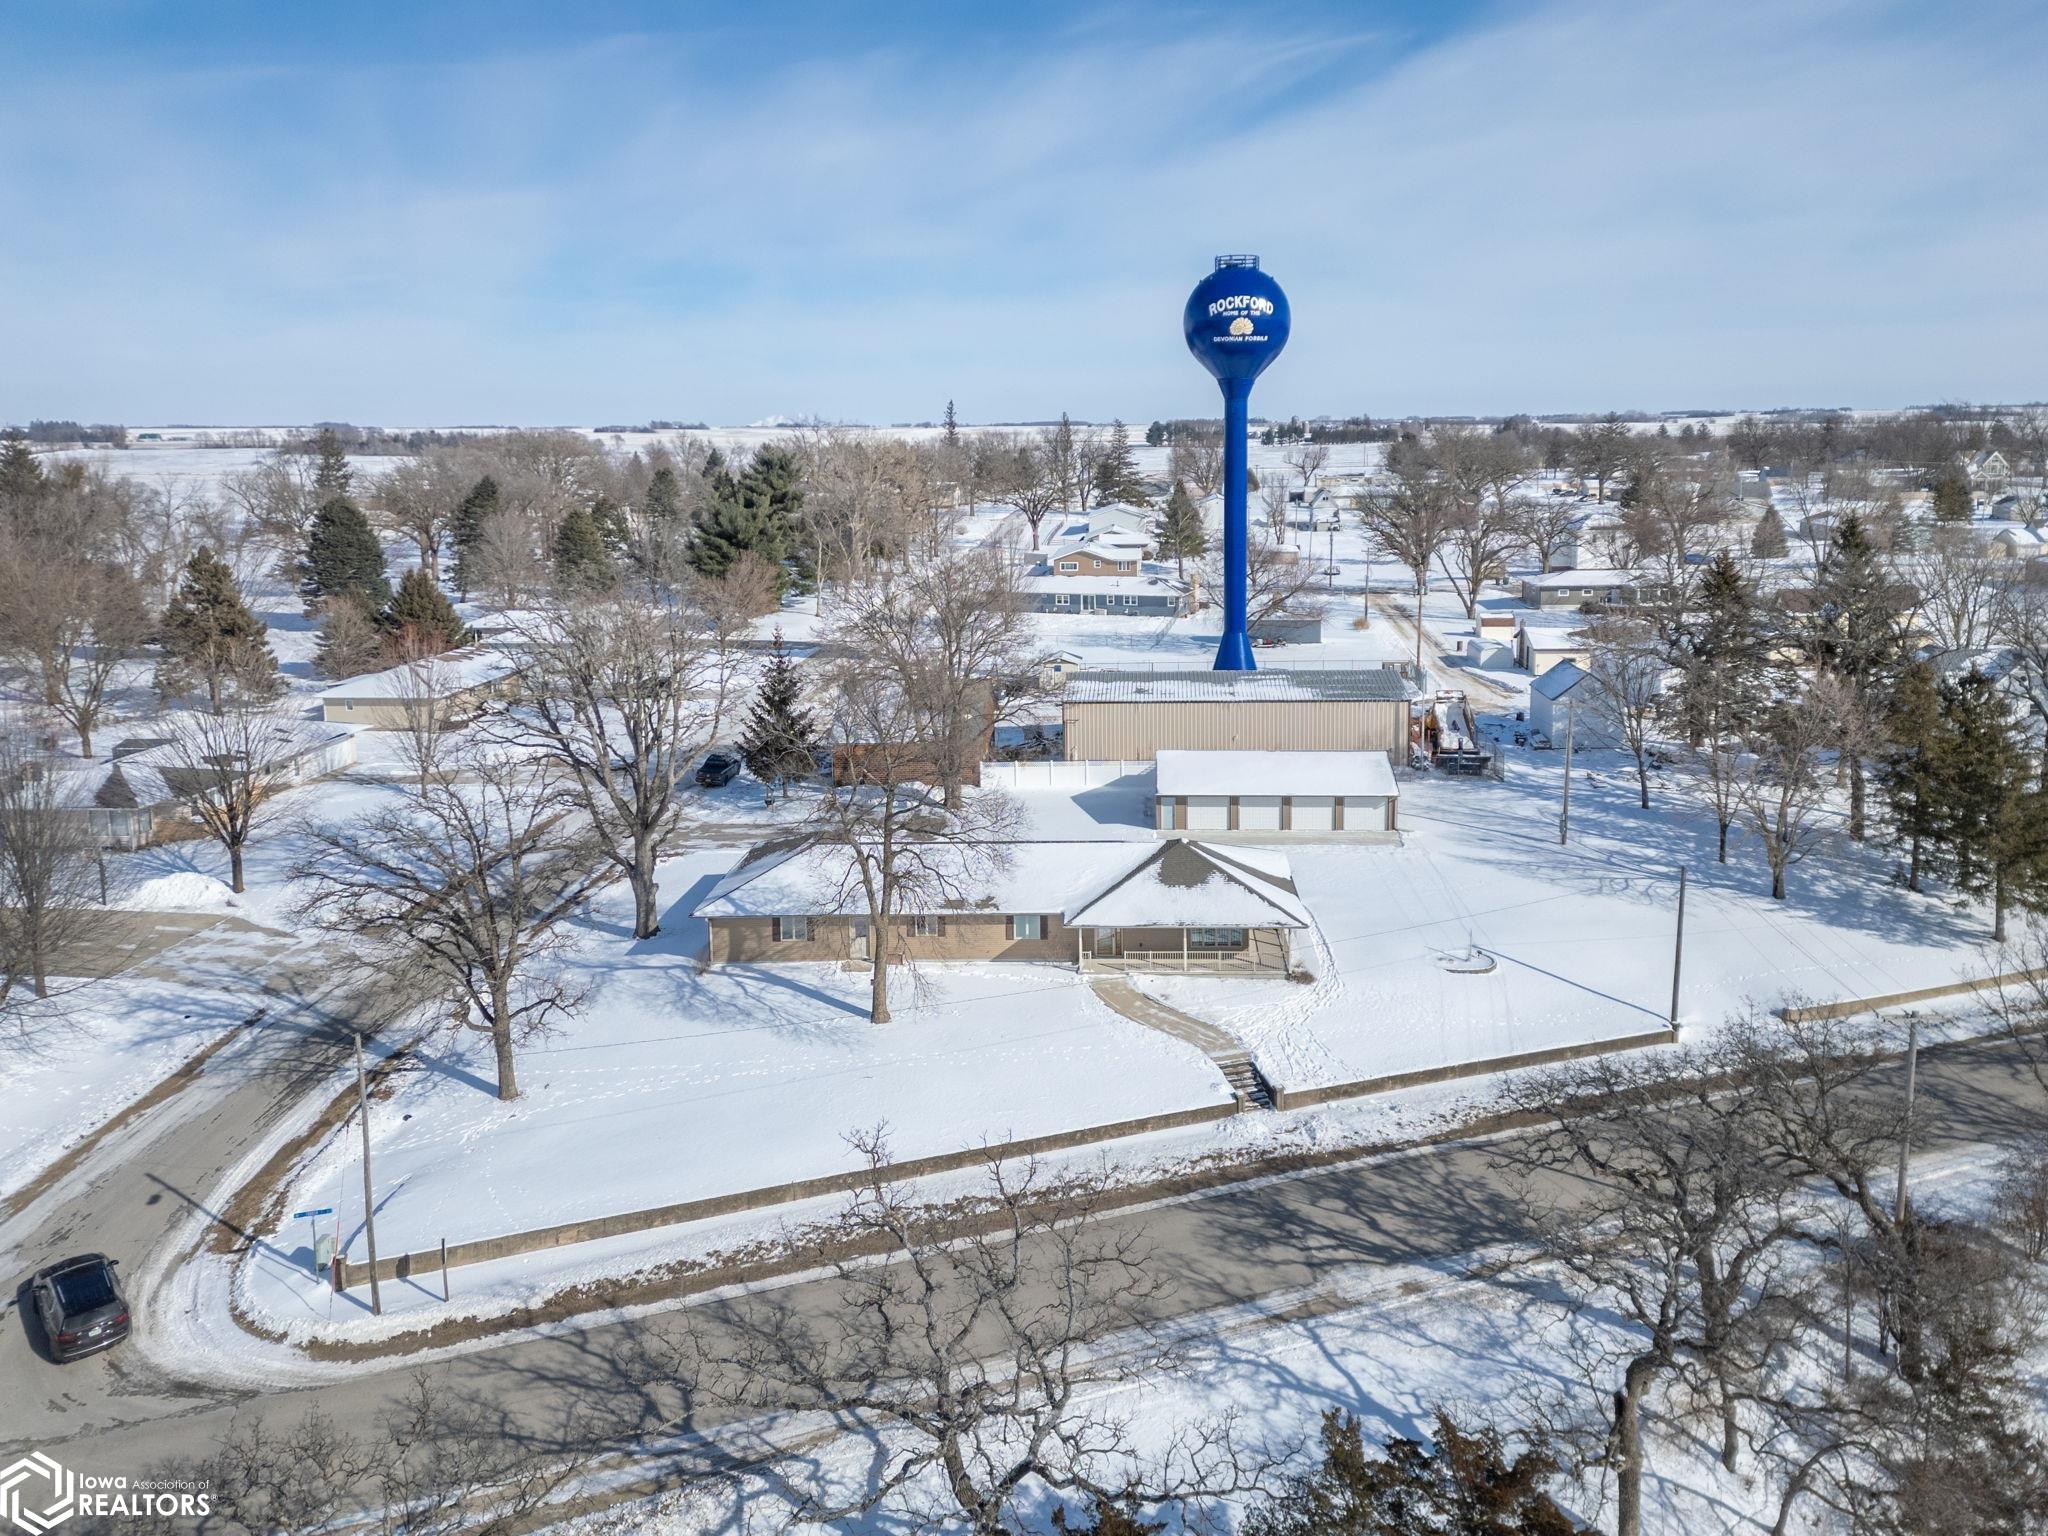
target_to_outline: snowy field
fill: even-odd
[[[1869,996],[1942,984],[1994,968],[1983,912],[1888,884],[1889,853],[1839,840],[1828,853],[1793,868],[1787,902],[1770,901],[1766,867],[1751,838],[1736,833],[1728,866],[1714,863],[1714,828],[1670,778],[1653,784],[1651,811],[1638,809],[1631,765],[1620,752],[1576,755],[1570,846],[1556,842],[1561,753],[1509,750],[1504,782],[1421,774],[1403,782],[1400,846],[1290,845],[1296,881],[1318,924],[1306,962],[1316,984],[1170,976],[1137,978],[1146,992],[1239,1034],[1270,1078],[1290,1089],[1345,1082],[1651,1031],[1663,1026],[1670,1006],[1677,870],[1686,865],[1689,882],[1681,1023],[1708,1027],[1748,1007]],[[1496,963],[1485,975],[1445,968],[1475,950]]]
[[[1070,971],[1026,965],[931,966],[918,979],[896,973],[892,1023],[877,1027],[865,1018],[867,978],[827,965],[735,966],[699,973],[704,927],[686,915],[737,856],[720,848],[663,864],[664,931],[651,941],[630,941],[630,893],[614,886],[594,902],[566,968],[590,992],[574,1020],[520,1053],[523,1097],[510,1105],[495,1100],[488,1041],[436,1039],[375,1115],[379,1245],[386,1254],[761,1187],[858,1166],[845,1137],[886,1123],[896,1156],[910,1158],[1230,1101],[1224,1079],[1199,1051],[1112,1014]],[[360,1171],[354,1134],[337,1138],[293,1182],[292,1204],[357,1209]]]

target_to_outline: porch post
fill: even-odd
[[[1180,931],[1182,935],[1183,961],[1183,972],[1186,973],[1189,969],[1189,930],[1184,926]]]
[[[1076,935],[1077,972],[1085,973],[1084,928],[1077,924],[1074,930]]]

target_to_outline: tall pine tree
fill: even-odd
[[[1966,523],[1971,521],[1974,509],[1968,481],[1956,465],[1951,464],[1934,483],[1932,500],[1934,517],[1937,521],[1947,523]]]
[[[1208,533],[1200,512],[1183,481],[1176,480],[1169,495],[1159,529],[1157,546],[1162,555],[1170,556],[1175,560],[1177,577],[1185,580],[1185,566],[1188,559],[1199,560],[1208,552]]]
[[[485,523],[500,510],[499,486],[493,477],[485,474],[477,481],[458,506],[450,522],[450,539],[454,553],[453,575],[459,592],[467,599],[473,574],[474,552],[481,538]]]
[[[307,550],[299,565],[300,590],[310,607],[338,597],[357,603],[368,615],[381,611],[391,597],[382,547],[361,510],[343,496],[327,500],[317,511],[309,532]]]
[[[774,634],[769,662],[738,746],[749,771],[763,784],[765,795],[771,788],[785,790],[789,780],[809,774],[815,770],[815,729],[809,713],[801,706],[803,687],[799,670],[787,651],[779,628]]]
[[[382,616],[382,623],[399,653],[408,658],[431,656],[469,643],[474,637],[460,619],[446,594],[423,568],[415,567],[406,571],[391,602]]]
[[[606,591],[615,583],[617,573],[597,518],[590,509],[576,505],[565,514],[557,530],[553,548],[553,568],[557,586],[567,594],[585,594]]]
[[[1775,505],[1767,504],[1752,535],[1751,554],[1760,559],[1781,559],[1789,552],[1789,545],[1783,521]]]
[[[1840,522],[1817,570],[1809,648],[1815,664],[1838,675],[1849,687],[1865,720],[1877,716],[1905,655],[1907,607],[1901,590],[1859,517],[1851,513]],[[1866,821],[1866,774],[1862,751],[1847,750],[1850,784],[1848,831],[1853,840],[1863,839]]]
[[[1092,479],[1097,503],[1144,504],[1145,488],[1137,467],[1124,423],[1119,419],[1113,421],[1103,452],[1095,467]]]
[[[1933,754],[1940,855],[1947,874],[1959,891],[1992,899],[1994,940],[2004,941],[2007,911],[2015,904],[2036,912],[2048,904],[2048,798],[2036,783],[2012,708],[1996,683],[1974,670],[1940,687],[1941,726]]]
[[[693,521],[689,550],[690,564],[704,576],[723,576],[744,551],[757,555],[781,576],[796,546],[795,520],[803,505],[796,462],[788,452],[771,446],[762,448],[737,478],[727,476],[722,468],[706,467],[713,489]]]
[[[313,480],[314,491],[324,501],[348,496],[351,487],[353,473],[338,435],[331,426],[320,430],[315,439],[316,464]]]
[[[1946,812],[1941,799],[1941,753],[1945,728],[1942,700],[1932,668],[1917,662],[1900,674],[1885,721],[1885,745],[1878,762],[1878,776],[1895,842],[1908,851],[1907,887],[1920,891],[1929,848],[1942,840]]]
[[[282,687],[264,624],[248,607],[230,568],[204,545],[187,562],[177,590],[165,608],[159,630],[163,658],[156,668],[155,687],[167,701],[204,691],[210,711],[218,716],[229,698],[256,699],[274,697]]]
[[[681,485],[674,469],[668,465],[661,465],[653,471],[643,503],[643,514],[650,529],[659,532],[674,528],[680,521],[684,511]]]

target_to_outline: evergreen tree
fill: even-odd
[[[625,507],[600,492],[590,506],[590,517],[608,553],[615,561],[624,556],[629,542],[630,530]]]
[[[264,623],[248,607],[229,567],[204,545],[187,562],[177,590],[164,610],[159,632],[164,655],[155,672],[155,687],[168,700],[204,689],[211,712],[219,715],[229,694],[247,698],[272,698],[282,687]]]
[[[1679,677],[1671,699],[1689,743],[1695,746],[1710,738],[1717,740],[1747,723],[1750,706],[1761,698],[1769,648],[1762,614],[1753,589],[1726,550],[1720,552],[1702,575],[1696,598],[1673,627],[1671,652]]]
[[[1325,1412],[1321,1434],[1324,1458],[1312,1471],[1289,1478],[1269,1499],[1249,1510],[1241,1528],[1245,1536],[1515,1536],[1573,1536],[1583,1530],[1550,1498],[1544,1486],[1560,1473],[1559,1463],[1540,1445],[1511,1458],[1499,1432],[1488,1428],[1466,1432],[1441,1410],[1436,1413],[1433,1445],[1400,1438],[1389,1440],[1380,1456],[1368,1454],[1357,1418],[1336,1408]]]
[[[1816,574],[1813,617],[1809,649],[1817,665],[1835,673],[1848,684],[1866,718],[1879,713],[1906,652],[1905,608],[1900,590],[1858,516],[1850,514],[1838,526]],[[1849,835],[1859,841],[1865,833],[1865,766],[1860,751],[1847,752],[1850,775]]]
[[[22,512],[40,497],[46,485],[46,478],[37,457],[25,439],[13,436],[0,445],[0,511],[4,511],[10,520],[18,520]]]
[[[708,483],[715,495],[730,495],[734,493],[734,480],[724,455],[714,444],[710,449],[700,472],[701,477]]]
[[[471,563],[486,521],[498,513],[500,506],[499,486],[493,477],[485,474],[477,481],[458,506],[450,524],[450,538],[454,553],[453,575],[459,592],[466,599],[470,592]]]
[[[322,428],[314,441],[317,460],[313,482],[314,489],[322,501],[346,497],[351,487],[353,473],[337,433],[331,428]]]
[[[2048,799],[2036,784],[2013,710],[1996,683],[1974,670],[1940,687],[1940,728],[1932,754],[1938,845],[1946,871],[1959,891],[1992,898],[1994,940],[2004,941],[2006,912],[2013,904],[2037,911],[2048,905]]]
[[[764,793],[770,788],[785,789],[789,780],[814,771],[815,728],[808,712],[801,707],[802,683],[798,668],[786,650],[780,629],[774,633],[769,662],[738,745],[748,770],[764,785]]]
[[[1940,753],[1944,729],[1942,702],[1933,671],[1922,662],[1903,671],[1890,702],[1885,731],[1886,743],[1877,771],[1895,841],[1908,850],[1908,889],[1919,891],[1929,848],[1943,837],[1944,810],[1940,798]]]
[[[597,518],[590,509],[578,506],[570,509],[559,525],[553,547],[553,566],[556,583],[565,592],[597,592],[608,590],[616,581],[616,571]]]
[[[465,645],[475,638],[460,619],[446,594],[424,569],[416,566],[405,573],[393,598],[382,616],[383,627],[397,642],[401,653],[409,657],[427,656]]]
[[[1775,505],[1767,504],[1752,536],[1750,553],[1760,559],[1780,559],[1788,553],[1789,545],[1783,521]]]
[[[382,547],[361,510],[343,496],[327,500],[318,510],[311,525],[306,553],[299,563],[300,589],[310,606],[337,596],[348,595],[368,613],[380,612],[391,596]]]
[[[1200,560],[1208,550],[1207,530],[1198,507],[1193,500],[1184,482],[1176,480],[1168,498],[1158,534],[1158,547],[1161,553],[1175,558],[1177,577],[1185,579],[1185,564],[1188,559]]]
[[[1104,451],[1095,468],[1093,479],[1097,503],[1143,504],[1145,498],[1144,483],[1138,472],[1126,428],[1120,419],[1113,421]]]
[[[737,478],[726,476],[721,467],[713,481],[714,494],[700,508],[691,528],[689,563],[703,575],[722,577],[742,552],[752,552],[781,573],[794,550],[796,538],[795,520],[803,504],[795,459],[784,450],[764,446]]]
[[[681,485],[674,469],[666,464],[653,471],[643,504],[643,514],[651,530],[658,532],[674,528],[680,521],[684,511]]]
[[[1151,447],[1165,446],[1167,439],[1167,429],[1163,422],[1156,420],[1149,424],[1145,436],[1146,444]]]
[[[953,399],[949,399],[946,404],[943,421],[943,439],[948,449],[957,446],[958,436],[958,427]]]
[[[1933,488],[1933,513],[1937,521],[1947,523],[1966,523],[1972,520],[1974,507],[1968,482],[1958,467],[1951,464],[1936,481]]]

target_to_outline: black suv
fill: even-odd
[[[712,788],[724,787],[739,774],[742,764],[738,756],[722,751],[709,754],[696,772],[696,782],[701,786]]]
[[[73,1257],[39,1271],[31,1284],[34,1304],[53,1357],[62,1363],[108,1348],[129,1336],[130,1311],[116,1281],[114,1261],[96,1253]]]

